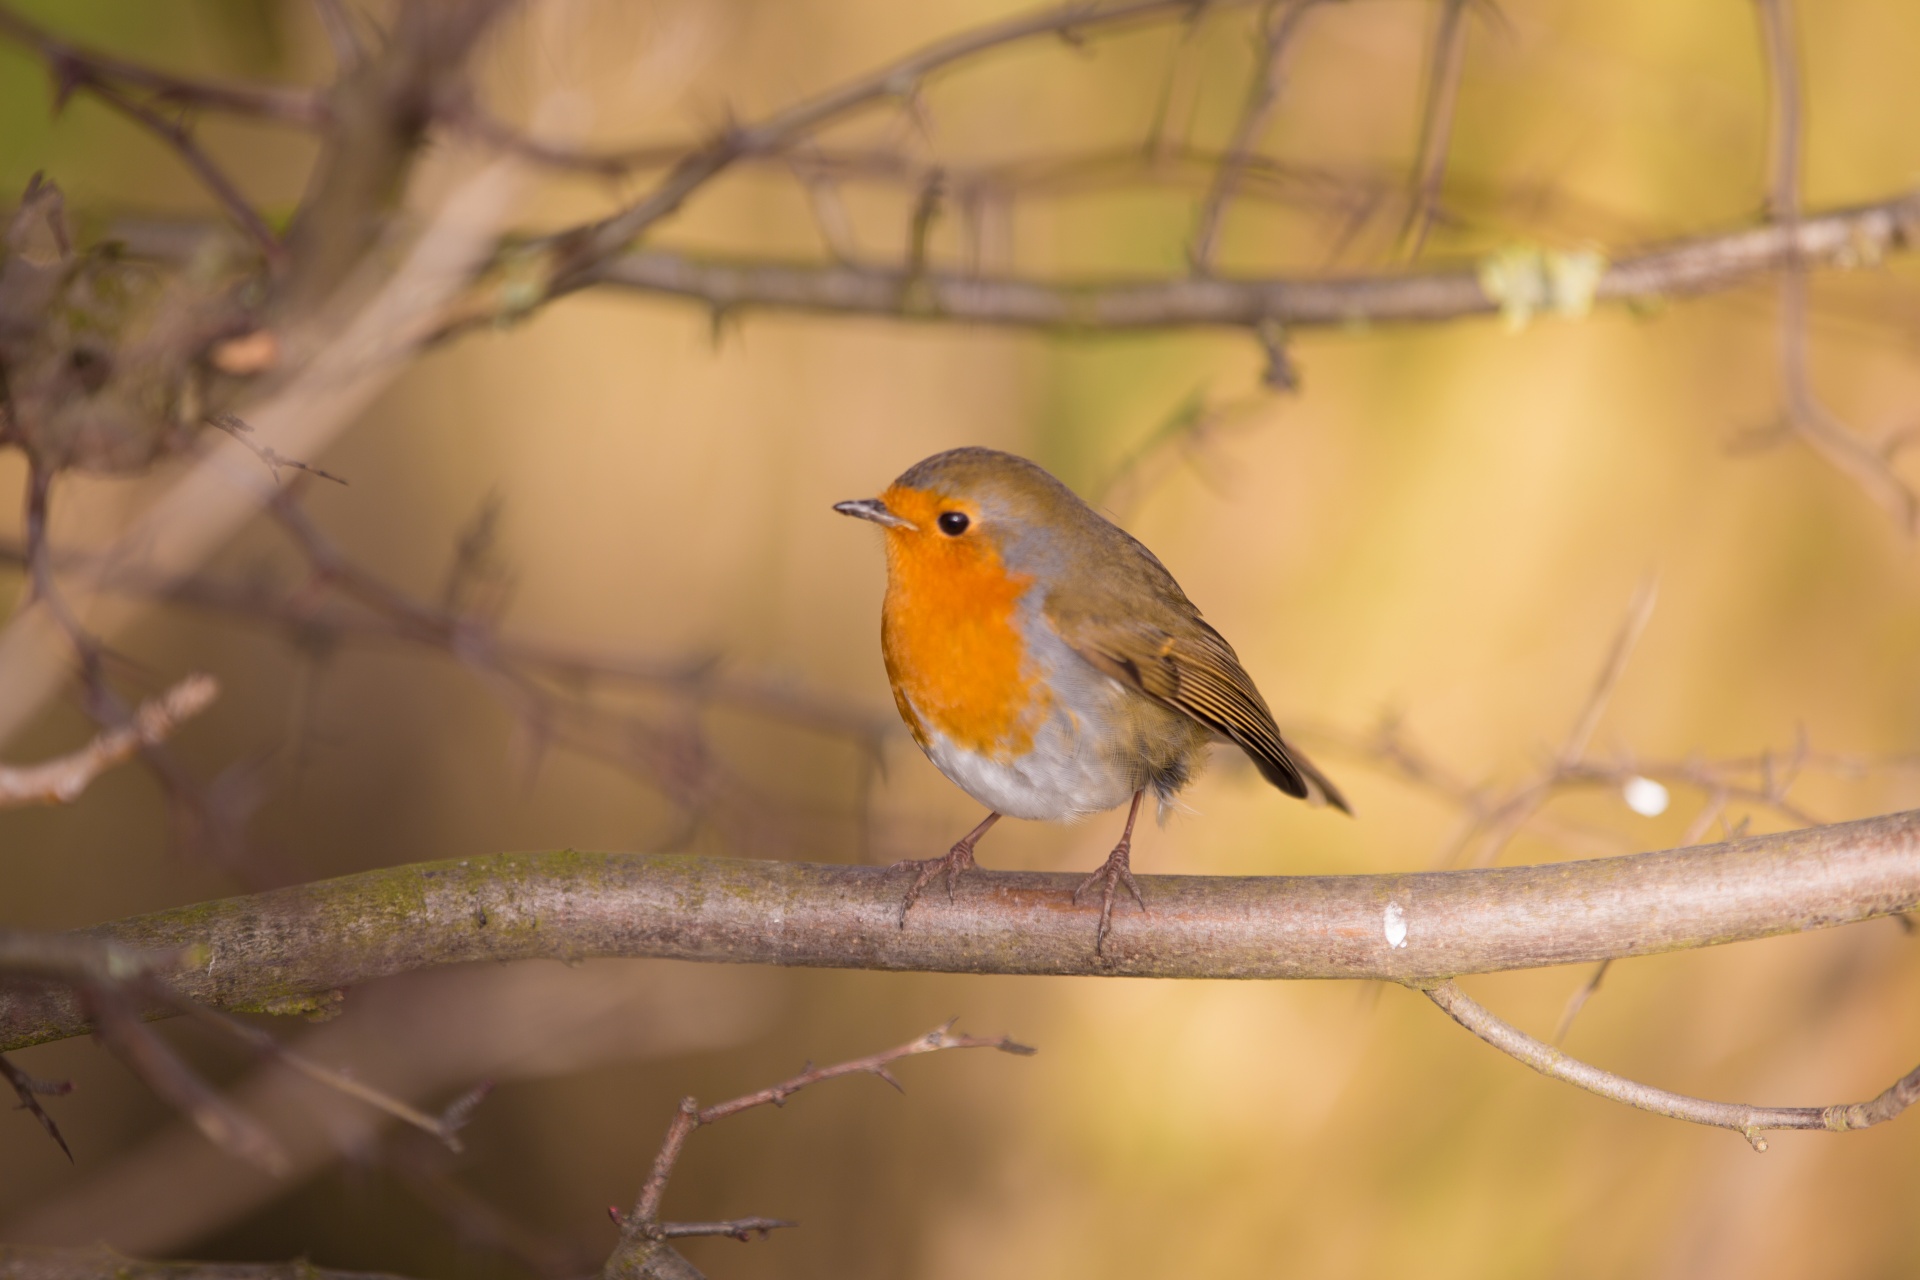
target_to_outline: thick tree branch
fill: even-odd
[[[582,269],[572,285],[602,284],[690,299],[725,312],[753,308],[883,316],[1090,332],[1192,326],[1252,327],[1275,322],[1293,329],[1395,323],[1431,323],[1496,313],[1503,308],[1471,267],[1425,272],[1325,278],[1188,278],[1059,281],[927,271],[917,274],[845,265],[706,259],[668,250],[628,252]],[[1628,253],[1609,264],[1593,291],[1594,302],[1634,302],[1729,289],[1796,261],[1805,266],[1856,267],[1909,248],[1920,231],[1920,192],[1799,220],[1688,238]],[[483,310],[450,323],[449,330],[495,321],[494,312]],[[530,305],[519,297],[510,308],[517,314]]]
[[[1894,1118],[1920,1097],[1920,1066],[1869,1102],[1818,1107],[1762,1107],[1705,1100],[1673,1093],[1621,1077],[1571,1057],[1509,1025],[1466,996],[1453,982],[1444,982],[1425,989],[1425,994],[1459,1023],[1484,1041],[1544,1074],[1618,1102],[1667,1117],[1740,1132],[1759,1151],[1767,1150],[1762,1131],[1786,1129],[1844,1131],[1865,1128]]]
[[[181,996],[228,1010],[258,1009],[417,969],[470,961],[617,956],[887,970],[1208,978],[1363,978],[1422,984],[1459,974],[1574,963],[1707,946],[1854,922],[1920,907],[1920,810],[1686,849],[1541,866],[1338,877],[1147,877],[1145,892],[1153,914],[1118,913],[1103,956],[1093,950],[1096,907],[1073,904],[1074,875],[984,871],[962,882],[956,903],[935,902],[898,925],[907,873],[885,868],[726,860],[685,855],[536,853],[410,865],[137,917],[92,929],[87,936],[145,949],[204,948],[206,962],[171,979]],[[83,1033],[87,1023],[77,1003],[51,995],[0,995],[0,1051]]]

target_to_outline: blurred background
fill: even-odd
[[[562,689],[602,718],[558,732],[442,648],[260,625],[243,614],[152,603],[114,636],[142,688],[208,670],[225,691],[174,747],[245,833],[231,857],[180,834],[151,775],[123,766],[69,807],[0,812],[0,925],[61,929],[255,888],[419,860],[567,846],[877,863],[938,854],[980,816],[895,724],[878,650],[879,539],[830,511],[941,448],[987,444],[1037,459],[1142,537],[1237,648],[1279,717],[1354,800],[1357,820],[1287,802],[1223,751],[1171,821],[1135,843],[1144,873],[1368,872],[1627,852],[1920,804],[1920,600],[1912,540],[1850,478],[1783,438],[1774,283],[1510,330],[1495,320],[1295,334],[1296,392],[1265,391],[1259,345],[1234,331],[1064,336],[971,326],[751,312],[592,290],[431,350],[309,460],[349,482],[306,484],[305,510],[354,562],[424,601],[451,603],[514,637],[629,662],[653,677]],[[422,974],[353,993],[334,1022],[269,1024],[308,1055],[436,1108],[483,1076],[500,1081],[453,1158],[185,1026],[163,1034],[287,1142],[295,1172],[275,1182],[224,1156],[88,1040],[14,1054],[22,1068],[77,1085],[49,1104],[74,1149],[70,1164],[25,1114],[0,1117],[0,1241],[111,1245],[138,1256],[285,1259],[422,1276],[572,1276],[598,1267],[681,1095],[715,1101],[942,1023],[1039,1045],[1035,1059],[953,1053],[902,1065],[903,1098],[868,1078],[837,1082],[694,1136],[666,1203],[676,1219],[777,1215],[803,1224],[764,1242],[693,1241],[686,1252],[709,1276],[1891,1276],[1919,1271],[1920,1119],[1845,1136],[1781,1133],[1762,1156],[1735,1137],[1638,1114],[1536,1076],[1464,1034],[1411,992],[1345,985],[976,978],[592,962]],[[1760,218],[1767,178],[1767,72],[1752,5],[1505,0],[1496,15],[1471,5],[1446,186],[1420,262],[1467,262],[1515,245],[1613,250]],[[918,106],[863,114],[821,142],[942,167],[956,196],[927,226],[928,261],[1044,276],[1181,273],[1206,172],[1129,185],[1074,177],[1023,188],[996,170],[1172,139],[1217,154],[1237,120],[1257,54],[1251,13],[1225,11],[1086,41],[1023,43],[930,83]],[[995,2],[538,0],[485,47],[486,95],[504,118],[580,147],[682,140],[767,112],[1018,7]],[[1566,1035],[1569,1052],[1651,1083],[1706,1097],[1810,1105],[1869,1098],[1920,1058],[1916,941],[1889,923],[1615,965]],[[1274,167],[1223,219],[1216,269],[1235,274],[1392,271],[1439,6],[1368,0],[1313,15],[1262,148]],[[1809,8],[1802,25],[1809,211],[1890,197],[1920,181],[1920,10],[1855,0]],[[83,94],[54,116],[43,62],[0,43],[0,191],[47,172],[87,239],[124,220],[218,216],[177,156]],[[333,65],[315,11],[295,0],[21,0],[12,7],[76,40],[183,72],[319,84]],[[716,183],[652,242],[744,257],[902,259],[921,191],[883,172],[838,180],[827,217],[787,166],[760,165]],[[1868,438],[1919,426],[1920,274],[1902,257],[1812,282],[1812,377],[1831,410]],[[1552,765],[1646,583],[1658,592],[1588,750],[1608,778],[1559,791],[1507,842],[1470,820]],[[315,152],[303,136],[214,119],[201,135],[271,219],[293,207]],[[558,227],[610,210],[647,182],[522,167],[512,176],[513,226]],[[1070,827],[1004,823],[981,848],[987,867],[1092,868],[1116,837],[1118,814]],[[1468,989],[1535,1035],[1550,1034],[1588,970],[1478,978]],[[282,529],[257,520],[204,562],[223,581],[299,587],[307,570]],[[70,480],[54,533],[75,546],[176,462],[143,479]],[[69,751],[94,731],[72,696],[50,703],[4,750],[16,762]],[[450,141],[430,155],[410,200],[425,209],[481,158]],[[633,724],[700,759],[700,799],[664,777]],[[1636,813],[1617,781],[1644,772],[1667,783],[1662,812]],[[1409,752],[1460,785],[1411,781]],[[25,465],[4,456],[0,492],[19,492]]]

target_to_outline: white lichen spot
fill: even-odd
[[[1604,255],[1591,249],[1564,252],[1546,249],[1531,243],[1518,243],[1503,248],[1481,260],[1476,271],[1479,284],[1488,298],[1499,306],[1507,330],[1514,333],[1526,328],[1535,315],[1548,312],[1574,320],[1588,315],[1608,264]]]
[[[1582,319],[1590,313],[1597,288],[1607,269],[1607,259],[1594,249],[1571,252],[1550,252],[1545,255],[1545,268],[1549,286],[1548,291],[1555,311],[1563,318]]]
[[[1384,921],[1384,935],[1391,950],[1407,947],[1407,925],[1405,913],[1402,907],[1397,902],[1389,902],[1385,908]]]
[[[1499,306],[1506,329],[1510,332],[1518,332],[1526,327],[1535,313],[1547,305],[1549,296],[1539,247],[1527,244],[1507,246],[1480,261],[1477,273],[1479,284],[1488,298]]]
[[[1647,817],[1655,817],[1664,813],[1669,806],[1670,800],[1668,789],[1658,781],[1642,776],[1636,776],[1629,779],[1623,787],[1623,798],[1628,807],[1637,814]]]

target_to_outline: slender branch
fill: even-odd
[[[1622,1077],[1573,1058],[1500,1020],[1449,981],[1425,988],[1424,993],[1464,1027],[1489,1044],[1542,1073],[1629,1106],[1697,1124],[1730,1129],[1743,1134],[1757,1151],[1767,1150],[1763,1131],[1784,1129],[1844,1131],[1865,1128],[1894,1118],[1920,1097],[1920,1066],[1868,1102],[1817,1107],[1761,1107],[1699,1099],[1662,1090]]]
[[[1603,960],[1596,966],[1586,982],[1581,985],[1569,999],[1564,1007],[1553,1037],[1553,1043],[1557,1045],[1563,1042],[1573,1023],[1587,1003],[1598,990],[1612,963],[1611,959]]]
[[[614,1217],[621,1227],[621,1240],[604,1271],[609,1276],[629,1274],[632,1263],[645,1256],[649,1246],[670,1238],[723,1235],[743,1240],[798,1224],[772,1218],[745,1218],[721,1222],[665,1223],[658,1220],[667,1182],[692,1132],[750,1109],[769,1105],[778,1107],[804,1088],[838,1077],[859,1074],[874,1075],[898,1090],[904,1090],[889,1068],[906,1057],[953,1049],[990,1048],[1018,1055],[1032,1055],[1036,1050],[1005,1037],[981,1037],[953,1034],[951,1021],[895,1048],[821,1068],[809,1067],[777,1084],[703,1109],[691,1096],[681,1101],[630,1213]]]
[[[289,1170],[289,1161],[283,1147],[262,1126],[238,1109],[181,1060],[142,1018],[130,993],[117,987],[94,986],[80,989],[80,1004],[88,1010],[95,1034],[105,1046],[167,1103],[183,1113],[210,1142],[276,1176]]]
[[[38,1100],[44,1096],[61,1096],[72,1092],[73,1086],[70,1081],[50,1081],[37,1078],[23,1070],[4,1056],[0,1054],[0,1076],[13,1090],[17,1098],[16,1109],[28,1112],[59,1147],[71,1163],[74,1159],[72,1151],[56,1122]]]
[[[651,192],[634,204],[604,220],[562,236],[566,265],[558,274],[555,292],[592,282],[592,267],[632,242],[636,236],[678,210],[692,193],[743,157],[773,154],[862,108],[879,102],[909,99],[930,75],[972,58],[1036,37],[1076,35],[1094,28],[1109,29],[1192,11],[1195,0],[1123,0],[1110,4],[1071,3],[987,25],[937,41],[908,56],[777,113],[756,124],[731,127],[706,146],[686,153]]]
[[[484,960],[620,956],[881,970],[1218,978],[1354,978],[1418,982],[1464,974],[1655,954],[1843,924],[1920,908],[1920,810],[1685,849],[1539,866],[1332,877],[1141,877],[1151,914],[1116,913],[1103,956],[1092,947],[1098,907],[1073,904],[1076,875],[986,871],[965,879],[954,903],[938,902],[898,925],[907,873],[885,868],[645,854],[533,853],[409,865],[121,920],[75,936],[150,950],[196,946],[207,961],[170,979],[176,992],[216,1008],[245,1011],[417,969]],[[84,1012],[70,999],[0,994],[0,1052],[85,1032]]]
[[[187,126],[107,84],[96,84],[93,91],[102,102],[154,133],[168,143],[271,264],[278,268],[287,263],[287,250],[253,205],[199,143]]]
[[[1192,270],[1203,275],[1210,270],[1227,207],[1237,192],[1243,173],[1271,122],[1285,84],[1285,60],[1307,16],[1325,0],[1289,0],[1276,23],[1271,4],[1261,15],[1262,58],[1225,154],[1215,172],[1211,187],[1201,207],[1188,255]]]
[[[1825,460],[1886,508],[1906,534],[1920,533],[1920,494],[1895,471],[1889,448],[1870,445],[1831,412],[1813,390],[1808,332],[1809,286],[1804,255],[1793,254],[1784,262],[1780,283],[1780,354],[1788,428]],[[1790,0],[1756,0],[1772,94],[1770,203],[1773,218],[1790,231],[1802,224],[1801,182],[1805,122]]]
[[[874,715],[775,681],[728,673],[712,655],[653,660],[516,636],[486,627],[454,606],[415,599],[349,558],[311,522],[289,521],[282,506],[273,511],[301,549],[308,571],[333,584],[351,580],[355,588],[341,592],[357,607],[338,607],[305,588],[279,589],[256,580],[203,575],[170,576],[146,573],[137,564],[109,566],[100,587],[112,593],[154,599],[281,631],[295,644],[312,647],[348,642],[414,645],[455,653],[468,661],[483,653],[503,664],[532,669],[544,677],[571,686],[599,684],[642,686],[869,743],[897,731],[896,717]],[[0,563],[26,568],[26,549],[0,540]],[[57,552],[51,557],[57,566],[92,564],[98,559],[86,553]]]
[[[1435,216],[1444,179],[1464,62],[1467,8],[1474,0],[1441,0],[1439,23],[1435,33],[1407,213],[1399,236],[1401,258],[1409,261],[1418,259]]]
[[[655,1229],[657,1239],[713,1237],[728,1237],[744,1242],[770,1234],[774,1230],[794,1227],[798,1224],[789,1220],[761,1217],[747,1217],[713,1222],[680,1222],[659,1224]]]
[[[164,694],[142,704],[130,723],[103,731],[83,749],[57,759],[30,766],[0,766],[0,808],[31,804],[59,804],[74,801],[100,773],[132,756],[139,748],[155,746],[169,737],[179,725],[203,711],[218,694],[218,684],[211,676],[195,675],[184,679]]]
[[[244,115],[309,128],[324,126],[331,117],[324,95],[312,89],[293,86],[248,83],[182,76],[67,42],[9,8],[0,5],[0,36],[34,50],[47,65],[62,98],[75,89],[124,88],[145,91],[161,102]]]
[[[1433,323],[1500,311],[1473,268],[1341,277],[1106,279],[1050,281],[1010,276],[972,276],[928,270],[909,293],[903,272],[845,265],[711,259],[658,249],[625,253],[582,268],[567,288],[597,283],[688,299],[729,312],[757,308],[991,324],[1085,332],[1202,326],[1254,327],[1271,321],[1296,329],[1394,323]],[[1920,233],[1920,193],[1909,194],[1802,220],[1693,237],[1630,252],[1608,265],[1593,291],[1595,302],[1633,302],[1725,290],[1776,270],[1795,258],[1803,264],[1851,267],[1909,247]],[[494,311],[484,308],[449,322],[440,336],[498,319]],[[518,298],[500,310],[517,315],[529,305]]]
[[[1495,861],[1526,824],[1562,785],[1594,773],[1582,763],[1586,752],[1657,601],[1657,583],[1649,579],[1638,588],[1585,703],[1551,767],[1536,781],[1518,788],[1509,800],[1488,812],[1477,828],[1484,832],[1474,865],[1485,865]]]

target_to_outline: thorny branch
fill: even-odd
[[[0,1054],[0,1074],[14,1091],[17,1099],[16,1109],[26,1111],[36,1119],[50,1138],[56,1143],[71,1163],[73,1159],[72,1150],[52,1117],[39,1102],[40,1097],[65,1095],[72,1092],[72,1082],[42,1080],[24,1071],[4,1056]]]
[[[686,154],[648,195],[612,216],[560,238],[562,261],[551,291],[557,294],[593,281],[581,271],[624,248],[646,230],[678,210],[695,191],[743,157],[775,153],[862,108],[879,102],[911,100],[928,77],[959,62],[1040,36],[1076,37],[1093,29],[1109,29],[1191,11],[1193,0],[1121,0],[1111,4],[1072,4],[1022,15],[938,41],[896,62],[795,105],[756,124],[732,126],[711,142]]]
[[[889,1068],[904,1058],[951,1049],[989,1048],[1026,1057],[1036,1051],[1007,1037],[992,1038],[953,1034],[951,1021],[895,1048],[824,1067],[807,1066],[798,1074],[767,1088],[703,1108],[691,1096],[682,1100],[631,1211],[625,1214],[609,1211],[621,1229],[621,1240],[604,1271],[608,1277],[636,1274],[656,1245],[668,1239],[701,1236],[727,1236],[744,1241],[796,1223],[761,1217],[699,1223],[663,1223],[659,1216],[667,1182],[692,1132],[753,1108],[769,1105],[779,1107],[804,1088],[838,1077],[860,1074],[874,1075],[898,1090],[905,1091]]]
[[[6,6],[0,4],[0,35],[33,49],[47,65],[55,84],[57,98],[63,100],[77,90],[139,91],[150,95],[156,104],[225,112],[314,129],[328,123],[330,112],[324,95],[313,90],[276,84],[246,83],[176,75],[142,63],[87,49],[60,38]]]

